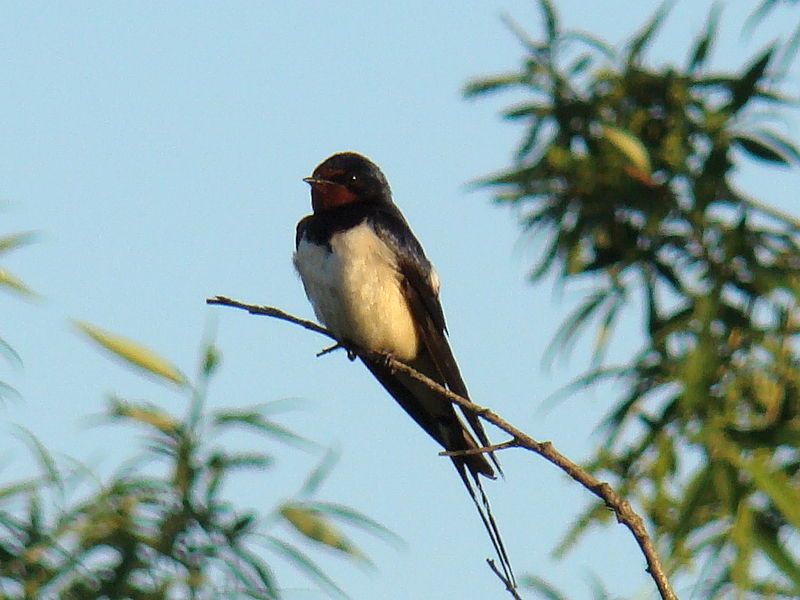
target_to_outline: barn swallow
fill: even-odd
[[[359,348],[391,355],[466,399],[469,395],[448,342],[444,314],[439,298],[439,278],[393,199],[387,180],[378,166],[360,154],[346,152],[333,155],[318,165],[311,176],[304,179],[311,187],[312,214],[303,218],[297,225],[294,264],[318,319],[338,338]],[[398,403],[432,438],[448,451],[467,451],[490,445],[478,416],[463,410],[468,429],[450,401],[404,374],[392,372],[384,362],[360,355],[360,360]],[[505,550],[478,476],[495,479],[495,470],[502,473],[494,454],[487,452],[452,456],[452,461],[477,508],[510,581],[513,577]],[[481,502],[476,495],[475,488],[480,492]]]

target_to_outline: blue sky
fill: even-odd
[[[55,452],[77,458],[105,473],[134,452],[138,440],[131,431],[87,426],[87,416],[101,412],[107,393],[151,401],[179,413],[183,399],[106,359],[71,330],[66,320],[76,317],[141,341],[192,373],[197,346],[209,321],[215,321],[224,364],[211,392],[211,406],[236,406],[288,398],[302,398],[304,409],[286,415],[285,422],[303,434],[341,451],[341,458],[320,497],[358,507],[402,536],[409,547],[401,551],[369,538],[356,537],[378,568],[367,572],[320,553],[320,562],[353,598],[505,598],[484,560],[492,550],[449,462],[364,371],[340,355],[314,358],[326,340],[282,323],[204,304],[204,298],[218,293],[312,317],[291,262],[295,223],[309,211],[308,191],[300,179],[331,152],[348,149],[365,153],[383,167],[398,202],[438,269],[453,347],[474,398],[541,440],[548,439],[573,459],[585,458],[599,441],[592,429],[609,407],[613,390],[582,394],[543,412],[541,401],[585,367],[587,353],[578,348],[571,361],[543,371],[540,358],[559,322],[585,289],[554,295],[547,283],[534,287],[524,280],[537,249],[521,238],[513,213],[491,206],[489,193],[467,191],[466,182],[508,164],[520,131],[495,115],[511,98],[464,102],[460,90],[470,77],[516,68],[523,50],[499,20],[504,11],[535,33],[540,19],[534,1],[501,2],[71,3],[5,2],[0,10],[0,105],[2,233],[31,229],[41,232],[39,242],[12,255],[4,264],[45,297],[35,305],[0,296],[2,335],[24,358],[23,370],[0,365],[0,378],[19,389],[24,399],[0,407],[5,431],[0,451],[5,480],[29,473],[33,464],[10,424],[24,424]],[[565,561],[553,562],[548,553],[590,497],[542,460],[516,451],[502,454],[507,480],[488,485],[517,572],[543,575],[575,597],[586,597],[588,573],[598,573],[614,594],[651,598],[652,588],[632,538],[621,526],[596,530]],[[656,2],[568,2],[557,3],[565,22],[619,43],[657,8]],[[231,486],[229,492],[240,505],[266,510],[299,486],[319,457],[289,450],[263,479]],[[754,3],[731,2],[723,20],[724,41],[714,54],[716,67],[735,67],[797,21],[795,13],[776,14],[751,39],[739,37],[739,25]],[[655,62],[683,61],[691,39],[705,21],[709,3],[678,2],[654,50]],[[740,176],[743,186],[791,211],[790,190],[800,189],[797,171],[768,176],[753,168]],[[325,597],[292,570],[276,564],[289,599]],[[638,332],[633,318],[616,337],[618,356],[635,347]],[[788,122],[786,131],[798,140],[797,122]]]

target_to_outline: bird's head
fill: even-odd
[[[321,212],[345,205],[359,202],[374,203],[391,203],[391,192],[387,181],[379,167],[362,155],[351,152],[345,152],[332,155],[316,167],[312,176],[303,179],[311,186],[312,206],[315,213]]]

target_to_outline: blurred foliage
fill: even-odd
[[[30,288],[20,279],[1,266],[0,268],[0,289],[14,293],[29,299],[36,298],[35,292]],[[4,256],[12,251],[17,249],[30,243],[36,238],[34,232],[21,232],[0,237],[0,256]]]
[[[82,333],[122,360],[132,364],[188,398],[186,414],[179,417],[149,403],[110,398],[104,421],[135,426],[144,434],[141,451],[105,482],[99,482],[81,465],[64,470],[31,434],[23,433],[40,464],[42,475],[0,487],[0,597],[11,599],[56,598],[82,600],[89,598],[149,600],[173,598],[279,598],[282,593],[268,555],[292,564],[331,596],[346,597],[342,590],[292,538],[312,548],[322,548],[362,565],[367,563],[365,555],[346,537],[336,522],[353,526],[392,542],[395,538],[391,532],[350,507],[314,500],[314,495],[334,464],[330,454],[313,470],[303,488],[266,515],[240,507],[224,495],[225,485],[235,474],[250,473],[252,485],[272,486],[262,473],[274,463],[274,455],[261,451],[240,451],[244,431],[256,436],[246,446],[262,448],[269,442],[279,442],[307,450],[319,450],[316,445],[272,420],[278,406],[268,404],[237,409],[207,410],[205,405],[209,381],[220,362],[216,346],[207,342],[201,354],[196,382],[190,383],[173,364],[139,344],[84,323],[77,324]]]
[[[11,273],[4,267],[0,265],[0,289],[29,300],[37,298],[37,294],[20,279]],[[4,257],[11,252],[32,242],[36,235],[32,232],[19,232],[0,237],[0,257]],[[0,353],[11,365],[21,365],[21,358],[10,344],[0,336]],[[15,388],[4,382],[0,381],[0,399],[20,396]]]
[[[521,580],[522,587],[533,590],[541,598],[545,600],[570,600],[569,596],[561,591],[545,580],[536,576],[528,575]],[[590,592],[590,597],[594,600],[617,600],[617,597],[613,596],[608,592],[603,583],[597,575],[590,574],[587,581]]]
[[[465,93],[470,97],[511,90],[523,100],[504,111],[503,116],[526,127],[512,166],[479,182],[494,191],[498,203],[515,207],[524,228],[543,240],[544,253],[532,272],[534,280],[552,272],[561,282],[581,282],[594,288],[565,321],[554,339],[554,350],[567,349],[590,324],[596,324],[593,368],[568,388],[572,392],[612,378],[625,390],[602,424],[603,443],[588,466],[646,511],[671,571],[696,579],[691,567],[702,566],[697,585],[703,598],[800,596],[800,556],[796,544],[800,521],[800,364],[796,340],[800,327],[800,222],[743,193],[733,184],[733,173],[747,159],[777,168],[798,164],[800,151],[773,126],[788,100],[781,95],[775,68],[790,49],[777,45],[764,49],[734,73],[715,73],[708,67],[720,13],[714,8],[682,66],[649,67],[643,56],[668,12],[662,9],[619,51],[586,33],[563,30],[551,2],[541,0],[545,32],[541,40],[532,39],[514,23],[509,23],[527,52],[519,70],[470,82]],[[627,363],[607,366],[602,359],[615,323],[641,306],[644,345]],[[611,519],[603,505],[594,503],[576,523],[557,552],[565,552],[591,524]]]

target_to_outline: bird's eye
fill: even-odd
[[[357,181],[358,178],[357,175],[354,174],[350,176],[350,181],[353,182]]]

